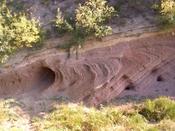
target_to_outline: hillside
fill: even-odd
[[[85,0],[7,0],[7,4],[8,10],[2,6],[0,9],[0,18],[2,22],[0,22],[0,58],[4,56],[4,52],[10,53],[7,60],[1,64],[0,71],[0,93],[2,104],[2,111],[7,110],[7,116],[0,117],[0,131],[5,131],[4,125],[9,122],[8,130],[29,130],[47,130],[51,131],[68,130],[88,130],[92,131],[111,130],[120,130],[124,131],[131,130],[145,131],[150,130],[156,131],[161,130],[173,131],[175,129],[174,124],[174,119],[175,77],[175,32],[174,28],[175,20],[175,1],[172,7],[173,17],[168,14],[172,19],[165,19],[160,10],[156,6],[161,5],[162,0],[108,0],[105,9],[111,10],[111,14],[97,12],[91,15],[90,25],[86,24],[89,19],[83,20],[83,14],[86,19],[89,9],[88,5],[88,11],[79,15],[80,19],[77,16],[80,7],[87,4]],[[61,27],[64,33],[60,32],[56,24],[56,20],[61,23]],[[15,113],[14,118],[9,118],[9,110]],[[69,112],[73,122],[65,115]],[[13,129],[13,119],[21,124],[15,124]],[[151,101],[143,103],[146,99],[153,99]],[[66,32],[67,26],[70,27],[70,31]],[[164,116],[159,112],[165,111]],[[80,23],[85,22],[86,27]],[[58,7],[61,15],[59,18]],[[3,45],[8,44],[7,49]],[[7,15],[4,17],[4,10]],[[105,18],[105,14],[110,19]],[[169,105],[165,107],[163,103]],[[86,117],[87,109],[89,113]],[[104,123],[99,120],[104,119]],[[23,124],[24,127],[18,126]],[[101,20],[98,16],[102,16]],[[107,115],[111,115],[109,119]],[[60,122],[57,126],[57,121]],[[77,112],[81,113],[76,115]]]

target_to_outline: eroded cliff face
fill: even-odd
[[[93,49],[80,53],[78,61],[73,57],[68,59],[66,53],[60,53],[57,51],[51,53],[39,54],[32,57],[17,65],[10,71],[2,72],[0,75],[0,94],[2,97],[13,96],[18,96],[29,93],[36,94],[37,97],[51,97],[55,96],[59,97],[63,97],[73,102],[78,102],[83,101],[85,104],[96,105],[107,102],[116,97],[123,97],[127,95],[156,97],[160,95],[175,96],[175,37],[170,33],[168,34],[160,34],[134,40],[124,41],[126,42],[120,42],[110,46]]]

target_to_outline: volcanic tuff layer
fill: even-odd
[[[140,96],[158,96],[160,95],[175,96],[175,37],[170,34],[161,34],[124,42],[120,42],[110,46],[93,49],[80,53],[78,61],[72,57],[68,59],[66,53],[59,53],[59,51],[55,52],[36,55],[15,66],[12,70],[0,73],[0,96],[21,96],[18,94],[30,93],[39,95],[41,97],[52,97],[54,96],[66,98],[71,101],[77,102],[84,101],[86,104],[97,105],[104,102],[107,102],[118,96],[123,97],[127,95]]]

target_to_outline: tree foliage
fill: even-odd
[[[114,15],[114,8],[108,5],[106,0],[88,0],[83,4],[79,4],[78,8],[75,11],[75,15],[74,24],[70,24],[67,20],[64,19],[58,8],[58,11],[56,21],[56,26],[60,32],[60,30],[61,30],[65,32],[71,32],[72,34],[72,39],[70,40],[71,44],[72,45],[76,45],[76,46],[80,45],[84,43],[85,39],[91,36],[94,37],[101,38],[112,33],[112,29],[111,27],[106,25],[108,19]]]
[[[62,13],[58,7],[57,11],[56,22],[56,26],[58,30],[59,33],[71,32],[73,29],[73,28],[67,21],[67,19],[66,21],[62,15]]]
[[[82,5],[80,4],[78,9],[76,9],[76,26],[79,28],[83,28],[87,34],[91,35],[91,34],[95,36],[96,37],[100,37],[100,38],[109,34],[113,31],[112,30],[110,26],[105,25],[106,20],[110,18],[113,14],[114,12],[114,8],[107,5],[107,1],[103,0],[90,0],[86,2],[84,3],[86,4]]]
[[[37,43],[40,39],[40,32],[39,25],[37,21],[33,19],[29,20],[25,14],[20,13],[18,14],[14,13],[7,7],[6,2],[2,2],[1,4],[0,2],[0,63],[1,63],[5,62],[12,53],[18,49],[24,47],[32,47],[32,45]]]
[[[161,20],[163,23],[164,24],[175,24],[175,1],[173,0],[161,0],[160,5],[157,6],[157,7],[159,10],[161,16]]]

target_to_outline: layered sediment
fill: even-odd
[[[0,94],[2,97],[19,95],[21,94],[30,92],[38,94],[43,97],[50,97],[55,96],[60,97],[64,97],[74,102],[78,102],[82,101],[87,104],[94,105],[98,105],[104,102],[107,102],[116,97],[123,97],[127,95],[153,97],[162,95],[175,97],[175,37],[170,34],[158,34],[160,35],[155,35],[122,42],[117,42],[116,44],[104,47],[92,49],[87,51],[84,51],[79,54],[79,59],[72,58],[67,58],[67,54],[58,52],[52,53],[45,53],[44,55],[40,55],[35,59],[32,57],[17,65],[12,70],[0,73]]]

